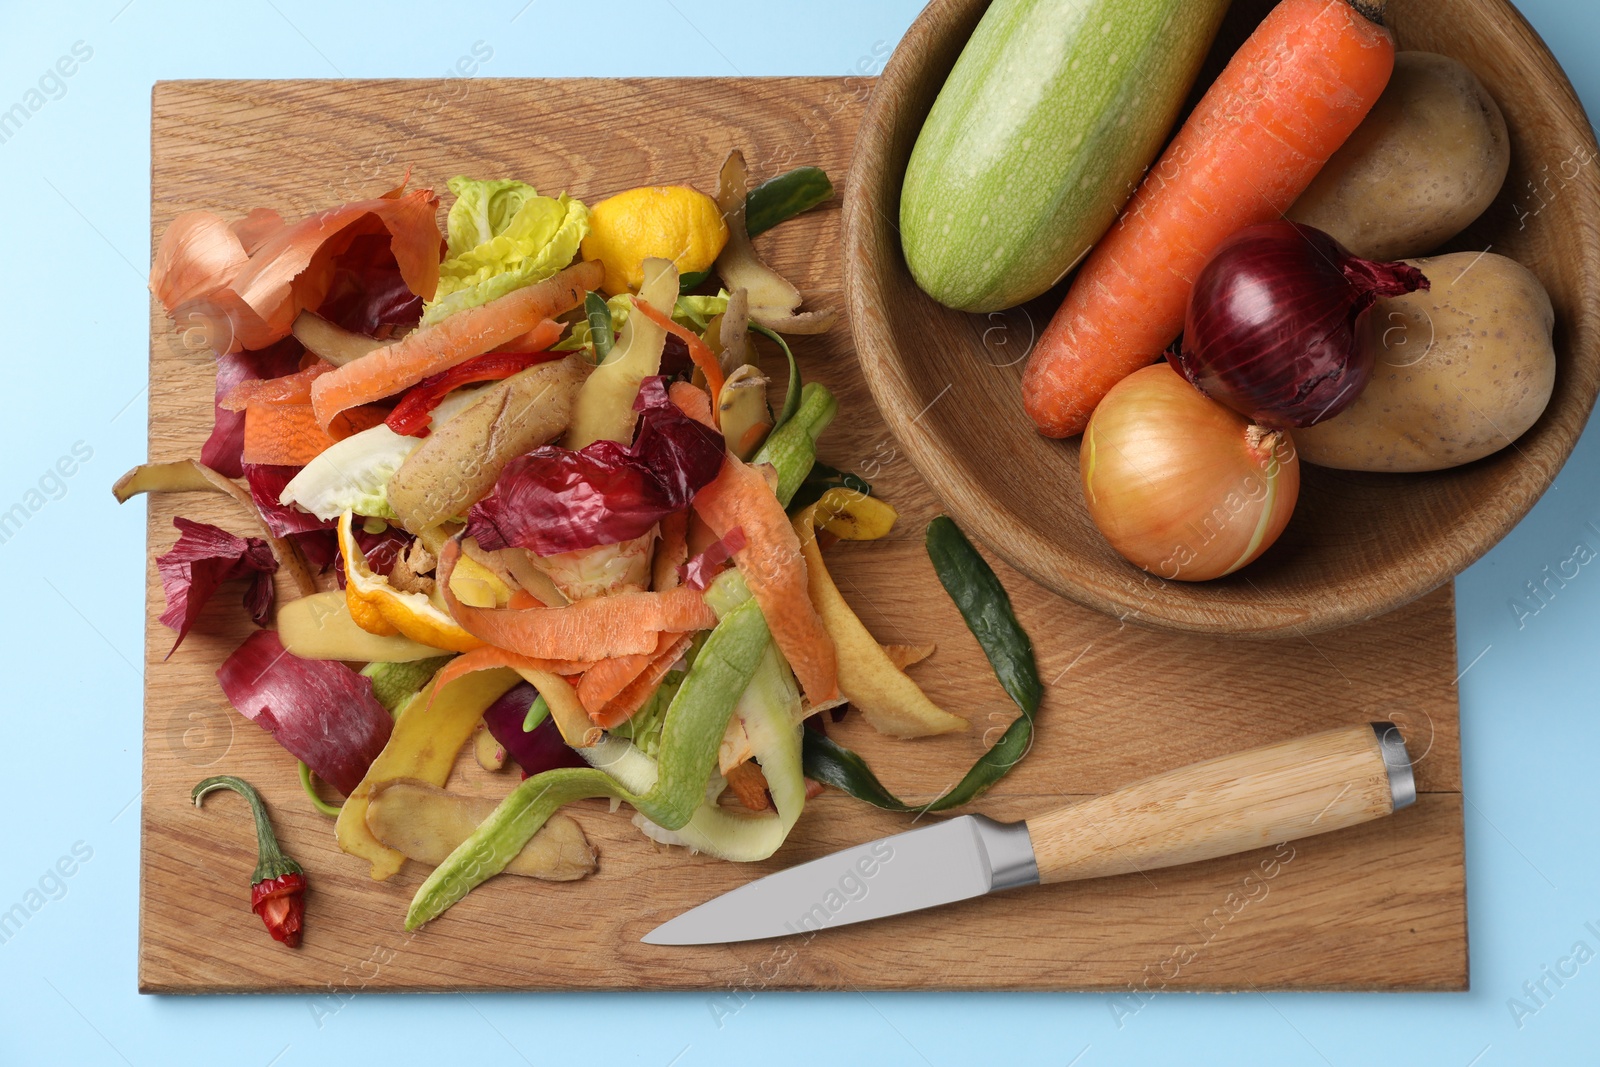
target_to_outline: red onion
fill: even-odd
[[[483,719],[487,730],[522,770],[524,778],[543,771],[563,767],[584,767],[588,764],[563,741],[553,719],[548,716],[531,731],[524,731],[523,726],[528,711],[538,694],[531,684],[521,682],[506,692],[484,712]]]
[[[236,710],[262,727],[320,778],[349,796],[389,739],[394,719],[375,698],[371,681],[339,661],[300,658],[286,652],[275,630],[254,631],[215,672],[223,693]]]
[[[1173,360],[1183,375],[1200,391],[1245,416],[1270,425],[1305,427],[1333,416],[1355,401],[1373,370],[1371,349],[1359,342],[1362,318],[1377,298],[1397,296],[1430,287],[1420,270],[1403,263],[1378,263],[1355,257],[1328,234],[1308,226],[1280,220],[1244,228],[1224,242],[1202,270],[1190,295],[1182,347]]]
[[[250,579],[243,601],[258,626],[264,626],[271,616],[275,591],[272,577],[279,565],[270,546],[261,538],[240,538],[215,526],[176,516],[173,521],[181,535],[170,551],[156,558],[167,607],[159,620],[179,634],[167,656],[176,651],[206,603],[224,582],[241,577]]]

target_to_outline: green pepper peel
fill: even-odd
[[[768,179],[748,191],[746,199],[746,229],[749,236],[753,237],[819,205],[834,196],[834,187],[824,170],[814,166],[802,166]]]
[[[712,274],[712,268],[680,275],[680,296],[689,294],[709,279]]]
[[[1031,641],[1016,618],[1009,597],[995,573],[949,516],[939,515],[930,522],[925,532],[925,545],[940,581],[961,613],[995,671],[998,680],[1025,715],[1034,715],[1043,699],[1044,688],[1037,669]]]
[[[604,363],[611,352],[615,342],[611,313],[605,298],[598,293],[591,291],[585,295],[584,309],[594,353],[593,362],[597,365]]]
[[[728,571],[707,592],[707,601],[720,616],[665,714],[654,783],[645,792],[631,792],[600,769],[566,768],[543,772],[525,780],[430,874],[415,895],[404,923],[410,931],[435,918],[484,881],[501,871],[560,806],[581,799],[607,797],[625,801],[661,827],[675,830],[687,824],[701,805],[733,709],[755,674],[771,639],[766,621],[736,571]]]
[[[838,488],[849,489],[863,496],[871,496],[873,492],[871,485],[855,473],[844,471],[821,462],[815,462],[788,506],[790,513],[795,514],[819,500],[829,489]]]

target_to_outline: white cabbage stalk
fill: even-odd
[[[649,585],[653,548],[658,528],[653,528],[640,537],[624,542],[546,556],[529,553],[528,557],[534,565],[546,573],[569,601],[618,593],[644,591]]]

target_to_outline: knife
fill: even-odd
[[[1348,827],[1384,816],[1416,801],[1416,787],[1410,759],[1397,727],[1385,721],[1325,731],[1185,766],[1021,822],[1005,824],[980,815],[966,815],[843,850],[748,883],[659,925],[641,940],[654,945],[718,944],[792,935],[809,936],[826,929],[932,907],[1023,886],[1120,875],[1215,858]]]

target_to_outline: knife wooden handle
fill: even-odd
[[[1026,820],[1041,883],[1117,875],[1205,860],[1339,829],[1388,815],[1416,798],[1411,766],[1397,730],[1386,722],[1341,728],[1220,757],[1157,775],[1101,796]]]

